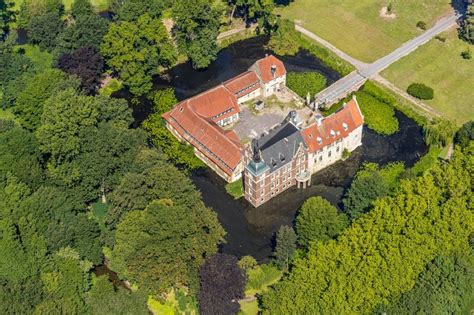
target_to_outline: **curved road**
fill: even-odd
[[[354,91],[360,87],[367,79],[378,75],[383,70],[401,58],[409,54],[442,32],[456,25],[457,21],[461,15],[453,13],[449,16],[441,19],[432,27],[417,37],[405,43],[394,51],[372,63],[367,65],[349,56],[327,42],[323,40],[316,35],[305,29],[300,26],[296,26],[296,30],[319,42],[323,45],[330,49],[342,58],[354,65],[358,69],[317,94],[315,98],[317,104],[324,104],[324,106],[330,105],[345,97],[349,93]]]

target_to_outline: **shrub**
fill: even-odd
[[[268,264],[262,264],[264,265],[257,266],[247,271],[248,283],[247,281],[246,290],[255,290],[259,291],[264,289],[270,285],[275,282],[280,278],[282,274],[280,270],[276,266]]]
[[[305,99],[309,91],[311,98],[326,87],[326,78],[318,72],[308,72],[298,73],[290,72],[287,76],[287,86],[297,94],[301,97]]]
[[[461,54],[462,57],[467,60],[472,58],[472,53],[470,49],[471,48],[466,48],[466,50],[464,50]]]
[[[434,96],[434,92],[432,88],[425,85],[421,83],[412,83],[407,89],[408,94],[419,99],[427,100],[431,100]]]
[[[280,20],[277,25],[277,31],[273,32],[269,41],[267,47],[279,55],[295,55],[300,49],[301,36],[295,29],[294,23],[288,20]]]
[[[422,21],[418,21],[416,25],[416,27],[420,29],[425,30],[427,29],[427,25],[426,22]]]
[[[428,145],[445,146],[449,144],[453,138],[456,131],[456,127],[455,124],[449,121],[437,118],[432,121],[424,126],[423,129],[425,141]]]
[[[357,97],[360,108],[365,119],[365,122],[369,128],[380,134],[387,135],[395,133],[399,128],[398,120],[395,116],[394,108],[390,105],[367,93],[363,91],[357,93]]]
[[[438,36],[435,36],[435,39],[439,40],[441,42],[445,42],[446,41],[446,37],[440,35],[436,35]]]
[[[225,188],[228,194],[231,195],[234,199],[238,199],[242,197],[243,195],[243,185],[242,180],[237,180],[237,181],[230,183],[226,184]]]

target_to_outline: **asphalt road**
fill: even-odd
[[[373,77],[396,61],[412,52],[422,45],[426,43],[437,35],[456,24],[456,20],[461,16],[457,14],[452,14],[450,16],[440,19],[434,26],[415,38],[405,43],[401,46],[391,53],[364,67],[344,77],[316,95],[316,99],[317,103],[325,103],[326,106],[335,102],[344,97],[350,92],[359,87],[369,78]]]

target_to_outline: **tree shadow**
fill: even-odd
[[[467,7],[467,1],[465,0],[451,0],[451,5],[454,10],[455,10],[456,14],[463,14],[463,16],[465,12]]]

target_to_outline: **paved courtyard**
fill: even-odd
[[[235,125],[234,130],[240,138],[243,143],[246,143],[257,137],[262,135],[270,130],[275,126],[281,123],[287,114],[283,111],[277,112],[265,112],[256,114],[246,107],[243,107],[240,116],[240,121]]]

